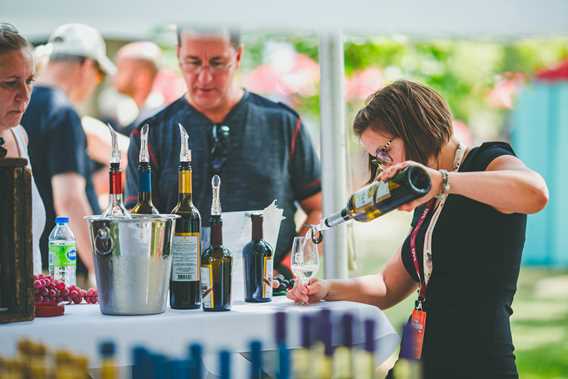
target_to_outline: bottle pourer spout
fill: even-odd
[[[107,126],[111,135],[112,145],[112,151],[110,163],[115,163],[120,164],[120,160],[121,156],[120,151],[118,147],[117,134],[115,130],[107,123]]]
[[[212,188],[212,200],[211,215],[216,215],[220,216],[222,212],[220,198],[220,190],[221,180],[219,176],[220,175],[214,175],[211,182]]]
[[[142,127],[141,134],[141,146],[139,156],[139,163],[149,163],[148,141],[148,132],[149,128],[148,124],[146,124]]]
[[[180,158],[180,162],[191,162],[191,150],[189,147],[189,135],[184,128],[181,123],[178,123],[181,138],[180,155],[179,160]]]

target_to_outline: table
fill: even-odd
[[[287,325],[288,329],[287,342],[291,349],[300,347],[300,318],[302,314],[319,312],[322,308],[330,309],[334,317],[350,311],[358,320],[373,318],[377,323],[377,347],[376,358],[378,364],[384,362],[395,350],[399,342],[399,337],[382,311],[374,306],[351,302],[324,302],[313,305],[296,305],[284,297],[275,297],[272,302],[263,304],[241,303],[234,304],[231,312],[212,313],[199,310],[178,310],[168,309],[164,314],[141,316],[110,316],[101,314],[98,305],[67,305],[63,316],[51,318],[37,318],[32,321],[0,325],[0,355],[11,356],[15,354],[17,341],[22,337],[28,337],[38,342],[42,342],[55,349],[63,348],[88,356],[92,367],[99,367],[98,345],[101,341],[110,339],[116,343],[118,365],[123,366],[131,365],[131,349],[138,344],[171,356],[184,357],[187,353],[187,347],[190,342],[202,342],[207,354],[204,359],[207,369],[212,372],[216,372],[217,362],[217,351],[222,348],[227,348],[236,353],[247,353],[249,340],[258,339],[262,341],[264,350],[275,350],[274,333],[274,313],[280,311],[286,311],[288,318]],[[238,354],[237,359],[233,359],[233,369],[239,372],[246,370],[246,360]],[[361,335],[354,335],[355,345],[361,345],[363,340]],[[333,344],[337,346],[339,336],[334,332]]]

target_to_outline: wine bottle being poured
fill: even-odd
[[[376,181],[362,188],[358,191],[352,194],[345,208],[338,212],[327,217],[318,225],[312,225],[310,232],[314,243],[322,242],[321,231],[328,229],[341,224],[347,221],[354,220],[362,222],[368,222],[380,217],[401,206],[427,194],[431,188],[431,183],[429,175],[422,167],[416,165],[412,165],[404,168],[393,177],[386,181]]]

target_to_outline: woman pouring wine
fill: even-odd
[[[388,181],[409,165],[421,167],[429,177],[431,186],[426,194],[402,205],[397,209],[414,212],[412,227],[400,250],[390,259],[378,274],[344,280],[319,280],[313,277],[306,286],[298,282],[287,296],[299,303],[340,300],[356,301],[388,308],[398,303],[418,289],[416,305],[411,315],[411,333],[416,342],[415,357],[422,360],[425,378],[518,378],[509,323],[525,237],[526,215],[540,211],[548,202],[548,190],[542,177],[525,166],[507,143],[491,142],[470,148],[459,143],[452,130],[452,115],[445,101],[433,89],[403,79],[372,94],[368,103],[355,117],[353,128],[368,152],[371,171],[371,180]]]

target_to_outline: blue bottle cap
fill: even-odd
[[[277,312],[275,315],[275,341],[277,345],[280,344],[285,344],[286,342],[286,313],[284,312]]]
[[[230,351],[226,350],[220,350],[219,353],[219,367],[220,379],[230,379],[231,377],[231,355]]]
[[[154,379],[166,379],[166,367],[167,359],[165,355],[161,354],[151,354],[151,358],[153,366],[152,375],[151,377]]]
[[[317,325],[316,340],[325,344],[325,338],[327,338],[327,330],[328,326],[332,324],[331,318],[331,312],[328,308],[324,308],[317,314],[317,318],[316,325]]]
[[[259,376],[253,376],[260,378],[261,374],[262,366],[262,342],[258,340],[251,341],[249,346],[250,350],[250,355],[251,369],[253,374],[257,374]]]
[[[409,322],[405,323],[403,327],[401,349],[400,348],[399,358],[402,359],[415,360],[415,356],[414,352],[415,348],[415,335],[413,332],[413,328]]]
[[[64,224],[69,222],[69,217],[67,216],[57,216],[55,220],[56,224]]]
[[[291,359],[290,350],[284,345],[280,345],[278,348],[278,369],[276,375],[276,379],[290,379],[291,371]]]
[[[313,341],[314,336],[312,330],[312,316],[305,314],[301,316],[301,347],[308,349],[312,347]]]
[[[349,348],[353,347],[353,331],[354,317],[351,313],[347,313],[342,316],[341,322],[342,330],[342,337],[343,337],[341,342],[343,346],[345,346]]]
[[[115,354],[115,343],[111,341],[105,341],[99,344],[99,351],[100,355],[104,358],[112,358]]]
[[[133,363],[132,372],[132,379],[139,379],[143,378],[148,369],[150,365],[150,360],[149,353],[145,347],[141,346],[135,346],[132,350]]]
[[[189,362],[186,360],[171,360],[167,362],[167,370],[166,370],[168,374],[167,378],[174,379],[184,379],[188,377],[189,366]]]
[[[325,356],[330,357],[334,356],[333,355],[334,349],[332,343],[332,325],[331,321],[330,321],[324,320],[326,321],[322,321],[321,330],[322,336],[321,336],[324,347],[324,352]]]
[[[375,320],[371,319],[366,319],[364,322],[364,335],[365,341],[364,348],[366,352],[374,353],[376,349],[376,343],[375,339],[376,329],[376,324]]]
[[[199,343],[193,343],[189,345],[189,353],[190,357],[189,362],[190,370],[190,377],[193,379],[202,379],[204,376],[204,371],[202,358],[203,354],[203,346]]]

